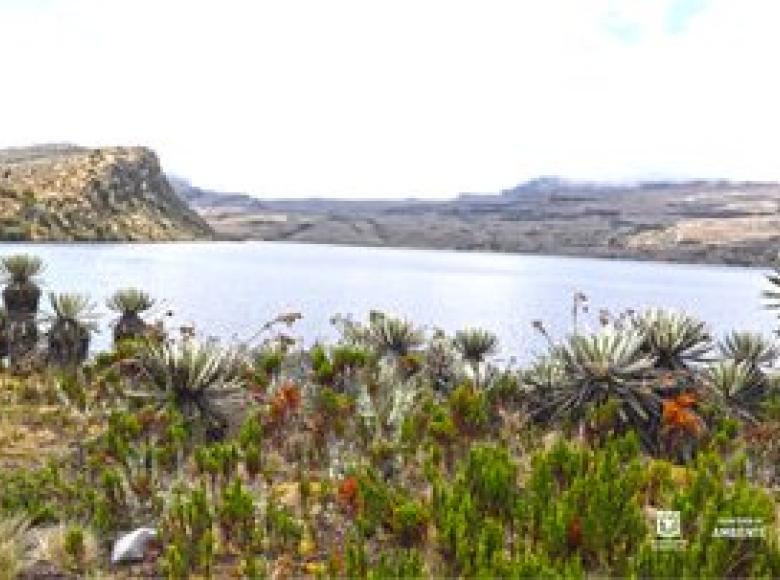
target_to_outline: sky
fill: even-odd
[[[780,3],[775,0],[303,0],[0,0],[0,147],[63,141],[86,145],[146,145],[158,152],[166,171],[205,187],[269,197],[450,197],[463,192],[495,192],[543,174],[590,180],[624,180],[705,177],[780,181],[780,76],[778,72]]]

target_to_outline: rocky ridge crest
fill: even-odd
[[[204,239],[212,237],[212,229],[177,196],[161,169],[157,155],[146,147],[110,147],[93,149],[67,145],[49,145],[24,148],[0,150],[0,240],[61,241],[162,241]]]

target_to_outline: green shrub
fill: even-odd
[[[193,573],[202,572],[208,575],[213,567],[215,544],[212,528],[214,517],[205,488],[199,488],[174,490],[172,500],[163,514],[159,525],[161,540],[167,547],[160,562],[163,573],[171,578],[182,579],[188,578]]]
[[[0,469],[0,514],[25,513],[32,524],[44,524],[77,518],[83,515],[83,501],[87,487],[78,479],[70,481],[58,466],[52,464],[46,467],[30,469]]]
[[[463,383],[452,392],[449,399],[449,406],[454,422],[462,433],[470,435],[475,435],[480,433],[487,427],[488,419],[487,401],[484,391],[477,389],[470,383]]]
[[[255,528],[255,509],[254,500],[251,494],[242,484],[240,478],[235,478],[232,483],[228,485],[223,489],[217,509],[217,517],[224,536],[227,541],[243,548],[249,547],[253,540]]]
[[[356,522],[362,536],[370,536],[376,533],[380,526],[392,527],[393,511],[396,499],[392,490],[388,484],[380,478],[374,469],[367,468],[356,475],[358,483],[361,505]]]
[[[274,349],[261,352],[255,361],[255,367],[261,372],[270,377],[274,377],[278,375],[281,370],[285,357],[284,353],[280,350]]]
[[[778,577],[780,573],[780,547],[778,543],[776,503],[764,490],[751,485],[740,475],[732,482],[728,472],[728,466],[715,454],[709,453],[699,456],[690,484],[679,488],[672,501],[672,508],[680,511],[683,528],[683,536],[688,542],[686,549],[668,558],[676,563],[683,574],[697,575],[707,577],[754,577],[759,576]],[[759,523],[767,537],[736,540],[717,536],[716,529],[728,526],[727,521],[732,518],[747,518]],[[646,551],[640,554],[637,566],[652,571],[654,565],[663,566],[667,560],[656,563]]]
[[[394,580],[400,578],[408,579],[423,578],[428,577],[425,572],[423,557],[419,550],[410,548],[404,549],[396,549],[384,552],[379,556],[378,560],[371,565],[371,569],[367,571],[366,577],[371,580]]]
[[[296,547],[300,541],[303,535],[303,529],[294,514],[288,506],[280,506],[274,501],[270,501],[267,507],[266,522],[266,530],[267,536],[270,542],[270,547],[273,552],[285,551],[292,552]]]
[[[86,553],[85,536],[84,531],[80,526],[72,525],[66,529],[64,539],[64,550],[72,569],[78,570],[82,569]]]
[[[478,445],[472,447],[464,462],[461,473],[464,483],[469,490],[480,512],[487,513],[497,516],[506,512],[508,506],[512,506],[517,498],[518,487],[516,482],[517,468],[512,461],[508,451],[505,447],[490,445]]]
[[[392,528],[402,546],[409,547],[420,544],[425,540],[429,516],[427,510],[421,503],[413,500],[403,500],[393,508],[392,523]]]
[[[536,456],[528,482],[517,505],[516,514],[521,533],[528,539],[536,552],[543,554],[560,566],[571,565],[576,561],[591,569],[607,574],[625,574],[629,559],[648,533],[638,498],[647,480],[639,456],[639,447],[636,437],[629,436],[609,442],[604,448],[594,450],[578,449],[565,442],[559,442],[548,451]]]

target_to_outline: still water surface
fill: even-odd
[[[495,331],[501,339],[502,357],[524,360],[544,349],[544,342],[531,327],[532,320],[541,319],[554,336],[564,336],[571,328],[572,294],[582,290],[590,298],[590,324],[594,326],[598,308],[618,310],[651,306],[684,309],[707,320],[717,335],[733,328],[772,332],[775,317],[762,309],[761,292],[765,287],[765,271],[760,269],[539,256],[254,242],[220,243],[137,244],[0,244],[0,254],[25,251],[39,255],[48,265],[43,280],[45,291],[88,292],[100,306],[102,330],[95,343],[99,347],[108,344],[111,315],[104,306],[105,300],[116,288],[139,285],[161,301],[154,312],[174,311],[170,325],[194,324],[200,333],[227,341],[247,339],[265,322],[281,312],[296,311],[304,315],[293,331],[308,342],[334,336],[328,320],[337,313],[366,317],[372,308],[404,316],[429,327],[438,326],[451,332],[466,326],[481,326]]]

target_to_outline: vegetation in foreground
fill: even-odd
[[[96,309],[86,296],[51,295],[51,314],[39,315],[41,262],[26,255],[0,260],[6,284],[0,326],[0,354],[8,363],[0,378],[0,578],[62,576],[339,577],[780,577],[780,383],[774,368],[778,355],[775,340],[738,331],[716,341],[703,323],[685,314],[654,310],[645,313],[599,314],[596,330],[585,330],[587,298],[575,295],[573,333],[561,341],[549,336],[549,352],[524,369],[498,368],[491,360],[498,342],[488,331],[467,328],[451,337],[440,331],[425,332],[408,321],[374,312],[366,323],[336,316],[340,339],[306,349],[286,335],[298,315],[286,315],[268,323],[255,343],[227,349],[185,333],[175,337],[141,319],[155,301],[138,289],[119,290],[107,306],[117,313],[113,350],[87,357]],[[123,533],[144,526],[157,532],[138,562],[110,564],[111,548]],[[680,533],[662,534],[669,512],[679,512]],[[767,293],[772,307],[779,294]]]

